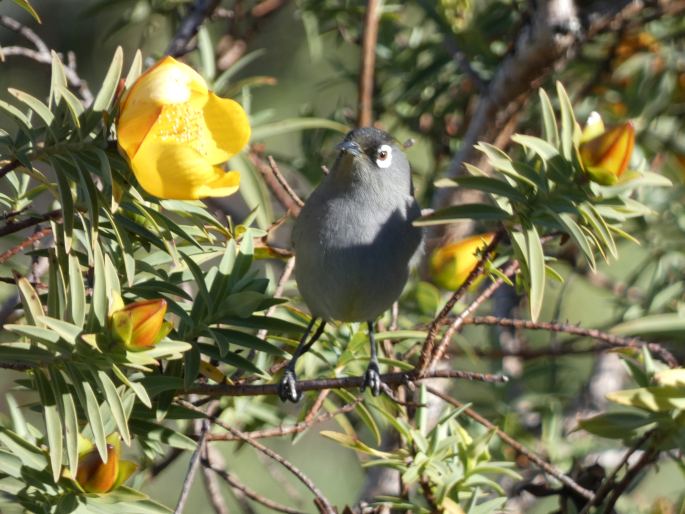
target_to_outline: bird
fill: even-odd
[[[299,291],[312,316],[278,386],[278,393],[282,401],[298,402],[302,394],[297,389],[296,363],[301,356],[308,351],[322,334],[327,322],[367,322],[371,358],[361,386],[362,392],[368,387],[374,396],[379,396],[382,387],[374,331],[374,321],[398,299],[408,279],[412,260],[422,247],[422,232],[413,223],[422,213],[415,197],[410,165],[401,144],[389,134],[375,127],[365,127],[351,130],[337,147],[337,156],[330,170],[307,200],[295,222],[292,237],[295,260],[295,276]]]

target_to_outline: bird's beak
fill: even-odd
[[[337,149],[342,152],[348,153],[354,156],[358,156],[362,154],[362,150],[358,143],[354,141],[344,141],[336,146]]]

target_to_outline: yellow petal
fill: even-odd
[[[182,144],[164,144],[155,139],[151,139],[143,144],[136,156],[131,162],[134,173],[143,188],[149,193],[160,198],[173,199],[199,199],[210,196],[225,196],[236,191],[238,186],[237,172],[226,173],[220,168],[211,165],[204,156],[194,149]]]
[[[204,107],[204,118],[212,137],[218,147],[232,155],[238,154],[249,141],[251,130],[247,114],[238,103],[230,99],[221,98],[210,92],[207,102]],[[209,161],[214,164],[224,161]]]
[[[455,290],[460,287],[478,263],[479,257],[476,255],[478,250],[490,244],[494,236],[494,233],[486,233],[473,236],[457,242],[438,248],[431,257],[430,262],[430,266],[432,274],[437,284],[447,289]]]
[[[208,93],[206,84],[200,75],[187,65],[181,63],[170,57],[166,57],[148,70],[136,81],[121,101],[121,105],[117,128],[119,144],[130,159],[134,157],[143,141],[161,113],[163,106],[188,103],[199,109],[206,103]]]
[[[605,128],[601,115],[597,112],[593,111],[588,117],[586,125],[582,133],[580,141],[582,143],[590,140],[598,136],[604,132]]]

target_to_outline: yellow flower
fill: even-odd
[[[446,289],[455,290],[459,288],[477,265],[480,259],[477,252],[491,243],[495,234],[491,232],[473,236],[457,242],[438,248],[432,255],[430,261],[430,269],[436,283]],[[474,284],[478,283],[480,278]]]
[[[92,443],[88,443],[86,449],[80,453],[76,477],[76,481],[85,492],[92,493],[106,493],[117,487],[129,478],[136,468],[136,464],[130,461],[120,460],[120,440],[118,434],[114,433],[107,437],[107,463],[103,462],[97,450]]]
[[[584,168],[591,180],[603,185],[611,185],[617,182],[627,169],[633,151],[635,136],[635,131],[631,121],[606,130],[600,116],[596,113],[592,113],[581,138],[579,149],[580,158]]]
[[[164,320],[168,303],[163,299],[154,299],[152,300],[143,300],[132,303],[121,309],[114,311],[110,316],[110,323],[112,334],[116,340],[124,344],[127,349],[133,351],[145,350],[153,347],[170,332],[171,325]]]
[[[142,187],[151,195],[169,199],[194,199],[230,195],[238,189],[240,176],[237,171],[226,172],[219,166],[241,150],[249,141],[250,129],[247,114],[237,102],[219,97],[209,90],[203,78],[194,70],[170,57],[165,57],[137,79],[122,99],[117,127],[119,145],[128,158],[134,173]]]

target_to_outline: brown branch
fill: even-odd
[[[314,483],[300,470],[280,455],[269,448],[252,439],[245,433],[236,429],[213,415],[207,413],[196,407],[191,403],[184,400],[176,399],[175,402],[184,407],[207,417],[210,421],[228,431],[256,449],[282,465],[287,469],[311,491],[317,501],[317,504],[321,505],[326,514],[335,514],[335,510]]]
[[[619,498],[627,489],[633,481],[642,471],[646,467],[655,460],[659,452],[654,448],[644,451],[641,457],[635,465],[629,469],[621,481],[616,486],[604,507],[603,514],[609,514],[614,512],[614,507]]]
[[[653,431],[648,431],[639,438],[625,454],[618,465],[614,469],[610,475],[606,477],[604,481],[593,497],[583,508],[579,514],[588,514],[592,506],[601,504],[607,494],[615,484],[615,478],[620,471],[628,462],[631,456],[653,435]]]
[[[304,203],[294,191],[280,171],[277,164],[272,156],[268,156],[268,160],[270,168],[273,174],[277,180],[280,185],[294,203],[298,207],[297,214],[304,205]],[[297,213],[292,215],[296,217]]]
[[[191,40],[195,37],[199,29],[206,19],[210,17],[219,4],[219,0],[195,0],[194,4],[189,8],[188,12],[181,22],[174,36],[166,50],[165,55],[169,55],[173,57],[179,57],[184,55],[190,51],[189,45]]]
[[[15,159],[0,167],[0,178],[4,177],[6,175],[21,165],[19,161]],[[4,48],[3,51],[4,53]]]
[[[433,367],[436,363],[440,361],[445,353],[454,334],[461,330],[465,319],[471,314],[483,303],[493,295],[494,293],[504,282],[503,278],[499,278],[493,282],[477,297],[457,316],[453,320],[443,336],[431,360],[429,369]],[[503,270],[503,274],[508,277],[512,276],[519,270],[519,262],[513,261]]]
[[[373,121],[373,104],[374,72],[380,13],[380,0],[368,0],[364,21],[361,61],[358,88],[358,109],[357,126],[360,127],[370,126]]]
[[[211,470],[219,476],[234,489],[240,492],[247,497],[273,510],[290,514],[306,514],[301,511],[282,505],[270,499],[265,497],[243,484],[228,472],[223,469],[215,467],[206,459],[201,462],[205,468]]]
[[[34,233],[30,236],[25,239],[17,245],[0,254],[0,264],[5,262],[21,251],[25,248],[32,245],[36,242],[52,234],[52,230],[51,227],[46,227]]]
[[[501,318],[493,316],[483,316],[465,319],[461,324],[484,325],[490,325],[530,330],[541,330],[560,333],[565,333],[583,337],[589,337],[603,342],[612,347],[627,347],[639,349],[646,346],[651,352],[657,355],[672,368],[678,367],[679,363],[672,353],[657,343],[652,343],[633,337],[623,337],[596,329],[585,328],[573,325],[555,322],[535,322],[528,320]]]
[[[62,209],[57,209],[38,216],[33,216],[19,222],[13,222],[5,224],[4,226],[0,228],[0,237],[2,237],[50,220],[57,220],[62,218]]]
[[[381,381],[387,385],[401,385],[432,378],[449,378],[490,383],[505,383],[509,380],[506,376],[454,370],[435,370],[419,376],[414,372],[402,372],[381,374]],[[218,384],[214,385],[202,384],[179,392],[183,394],[193,394],[213,396],[245,396],[278,395],[278,384],[249,385],[245,384]],[[350,389],[360,387],[364,381],[363,377],[343,377],[339,378],[327,378],[298,381],[298,391],[319,391],[327,389]]]
[[[429,370],[435,350],[435,342],[439,329],[446,321],[450,313],[456,304],[466,293],[478,276],[483,273],[487,261],[493,254],[495,249],[505,234],[501,228],[495,235],[489,245],[484,249],[476,266],[469,274],[467,278],[453,294],[430,325],[428,331],[426,338],[423,344],[418,364],[415,369],[417,375],[422,376]]]
[[[356,408],[358,404],[362,402],[364,398],[360,397],[332,412],[323,414],[317,417],[313,417],[292,425],[269,428],[245,433],[248,436],[253,439],[257,439],[284,436],[302,432],[316,424],[319,424],[334,418],[339,415],[350,412]],[[240,437],[230,434],[209,434],[208,439],[212,441],[231,441],[240,440]]]
[[[190,489],[199,465],[201,455],[204,451],[206,443],[206,438],[209,428],[209,423],[205,420],[202,424],[200,432],[200,437],[195,450],[190,460],[188,467],[182,486],[181,492],[175,509],[173,514],[181,514],[189,497]]]
[[[520,453],[524,455],[544,471],[558,479],[562,483],[576,492],[585,498],[590,499],[594,496],[593,492],[581,486],[568,476],[514,439],[495,425],[472,409],[467,407],[463,412],[472,419],[482,425],[489,430],[493,430],[502,441]],[[427,391],[455,407],[461,409],[465,406],[463,403],[453,398],[430,386],[427,386]]]

